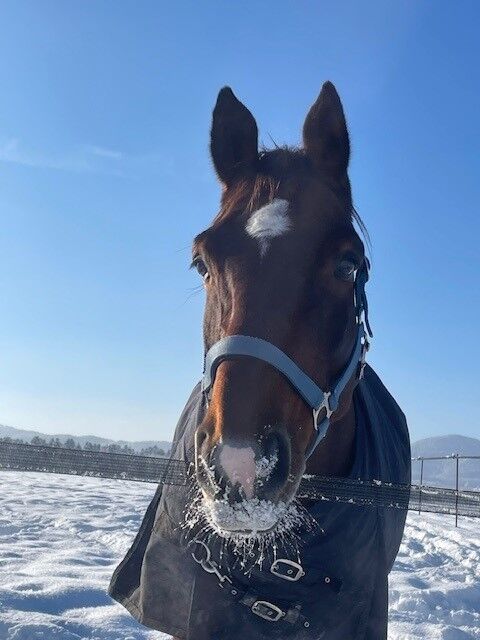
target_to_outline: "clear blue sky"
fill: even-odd
[[[201,325],[203,294],[191,295],[198,282],[196,274],[188,271],[190,238],[207,225],[218,207],[219,192],[208,155],[210,116],[218,89],[228,83],[255,114],[263,142],[298,143],[304,116],[326,78],[335,83],[344,103],[352,139],[351,175],[355,202],[369,229],[373,243],[373,273],[368,288],[375,338],[370,360],[407,414],[413,439],[447,433],[479,434],[479,360],[480,116],[479,2],[250,2],[135,2],[131,1],[61,2],[12,0],[0,5],[0,289],[0,422],[16,426],[129,439],[168,438],[191,386],[202,372]]]

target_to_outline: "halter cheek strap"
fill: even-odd
[[[364,287],[368,277],[368,266],[358,271],[355,280],[355,302],[358,330],[355,344],[348,362],[343,372],[329,391],[324,391],[288,356],[272,343],[259,338],[246,335],[234,335],[226,337],[215,343],[206,354],[202,390],[207,398],[213,385],[218,367],[223,361],[240,357],[249,357],[264,361],[274,367],[284,376],[312,410],[314,426],[316,434],[306,453],[308,459],[326,435],[332,414],[337,410],[343,392],[356,373],[360,379],[363,371],[368,344],[367,332],[371,335],[367,314],[366,299]],[[324,418],[319,423],[319,416],[325,410]]]

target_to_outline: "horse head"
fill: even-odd
[[[354,212],[348,175],[349,137],[341,101],[332,83],[326,82],[307,116],[303,128],[303,147],[259,151],[257,126],[253,116],[228,87],[221,90],[214,109],[211,133],[211,157],[222,188],[220,208],[210,227],[194,238],[192,263],[202,277],[206,291],[204,338],[206,351],[229,336],[247,336],[272,346],[292,362],[320,389],[330,390],[349,362],[358,338],[359,317],[355,283],[358,272],[366,272],[364,246],[354,227]],[[326,473],[346,471],[354,440],[353,392],[358,379],[357,370],[349,377],[332,412],[324,402],[312,421],[312,409],[288,378],[266,358],[241,355],[219,358],[209,388],[206,414],[196,433],[196,473],[209,517],[219,531],[248,533],[271,530],[293,499],[305,470]],[[307,463],[317,425],[327,413],[332,428]]]

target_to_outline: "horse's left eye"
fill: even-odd
[[[340,261],[335,271],[335,276],[340,279],[349,282],[353,282],[355,279],[355,275],[358,268],[357,264],[351,259],[347,259],[345,258]]]

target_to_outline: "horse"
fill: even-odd
[[[193,240],[192,267],[198,271],[206,293],[203,332],[206,357],[204,382],[195,390],[175,436],[173,452],[193,463],[197,494],[188,509],[196,534],[187,554],[191,563],[186,567],[174,531],[184,516],[176,503],[178,492],[157,497],[148,525],[165,539],[135,541],[142,575],[135,583],[144,596],[114,595],[141,621],[181,639],[230,640],[250,632],[252,639],[274,637],[298,639],[373,639],[387,638],[387,577],[400,543],[406,514],[387,515],[374,509],[335,508],[304,504],[299,512],[296,494],[305,473],[342,478],[360,475],[359,459],[368,457],[378,479],[409,482],[410,464],[408,434],[403,414],[365,360],[370,334],[364,289],[370,266],[360,234],[365,228],[354,208],[348,170],[351,146],[342,104],[334,85],[327,81],[305,118],[302,148],[280,147],[259,151],[257,125],[254,117],[227,86],[220,91],[213,113],[210,149],[214,168],[221,185],[220,208],[211,225]],[[277,534],[305,527],[305,563],[297,547],[296,557],[279,557]],[[147,604],[154,597],[164,600],[164,611],[178,605],[187,610],[191,622],[159,622],[166,614],[150,615]],[[176,573],[183,576],[175,600],[169,600],[172,587],[164,588],[166,577]],[[241,548],[244,556],[237,574],[224,567]],[[208,581],[213,577],[229,596],[223,603]],[[305,524],[310,507],[315,516],[316,534]],[[265,560],[270,545],[276,550],[274,560]],[[208,536],[198,536],[199,523]],[[169,560],[164,573],[158,568]],[[184,583],[193,585],[184,593]]]
[[[328,389],[344,368],[355,344],[357,328],[354,300],[354,274],[366,264],[364,245],[354,227],[351,190],[347,172],[349,157],[349,138],[341,102],[333,85],[327,82],[308,114],[303,129],[303,151],[284,148],[258,154],[257,125],[251,113],[227,87],[220,92],[213,115],[210,153],[223,190],[220,212],[211,226],[193,241],[193,266],[198,270],[206,290],[204,337],[206,351],[224,336],[247,335],[267,340],[283,351],[322,388]],[[215,470],[232,489],[249,498],[257,496],[274,503],[291,501],[304,473],[345,476],[351,466],[355,434],[355,415],[352,397],[358,376],[353,376],[331,418],[331,428],[307,463],[305,454],[313,435],[312,412],[285,377],[260,359],[226,359],[218,365],[207,412],[196,434],[199,460],[218,460]],[[211,505],[213,519],[220,518],[214,507],[215,493],[200,464],[196,477]],[[255,460],[260,457],[273,467],[267,481],[256,482]]]

